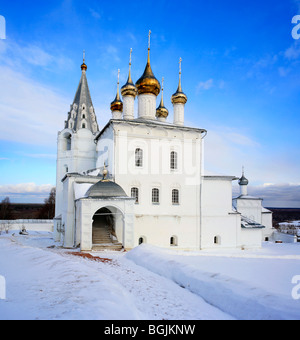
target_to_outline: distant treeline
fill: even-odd
[[[286,222],[291,221],[300,220],[300,208],[267,208],[273,212],[273,224],[275,227],[278,223],[282,222]]]

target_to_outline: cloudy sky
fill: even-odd
[[[62,130],[81,75],[82,51],[86,49],[87,74],[91,93],[99,124],[103,126],[110,118],[110,102],[115,98],[117,70],[121,69],[121,83],[127,79],[129,50],[133,47],[132,66],[132,75],[135,82],[141,75],[146,64],[148,30],[151,29],[151,62],[153,71],[158,79],[165,78],[165,104],[170,111],[169,122],[174,118],[170,97],[176,91],[178,80],[178,59],[182,56],[183,88],[188,97],[186,108],[186,125],[208,129],[208,134],[205,140],[205,168],[210,172],[239,176],[243,165],[250,183],[248,193],[264,198],[264,205],[271,207],[300,207],[300,67],[300,41],[292,37],[293,17],[300,14],[300,2],[293,0],[280,1],[190,0],[139,1],[53,0],[47,2],[27,1],[1,1],[0,14],[6,19],[6,39],[0,40],[0,199],[8,195],[13,202],[42,202],[55,184],[56,168],[56,143],[57,131]],[[235,182],[234,194],[239,188]]]

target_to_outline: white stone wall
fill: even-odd
[[[201,215],[202,219],[201,236],[201,249],[226,247],[231,248],[240,247],[240,235],[241,223],[240,214],[232,212],[232,181],[233,177],[219,176],[205,176],[203,180]]]
[[[114,174],[116,182],[126,191],[127,195],[131,197],[131,187],[139,188],[139,203],[134,205],[135,217],[135,233],[134,246],[138,245],[139,238],[144,237],[147,243],[170,248],[170,238],[174,236],[177,240],[177,247],[185,249],[200,249],[200,189],[201,167],[201,135],[199,131],[183,130],[179,128],[167,128],[159,126],[152,126],[141,124],[137,125],[123,123],[114,125],[114,141],[115,145]],[[135,166],[135,151],[138,147],[143,150],[143,164],[140,168]],[[170,154],[173,150],[177,152],[177,170],[170,169]],[[159,189],[160,198],[159,203],[152,204],[152,190],[155,188]],[[179,204],[172,204],[172,189],[179,189]]]

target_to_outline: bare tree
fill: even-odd
[[[4,198],[0,204],[0,220],[9,220],[13,219],[13,216],[12,209],[9,197]]]
[[[55,204],[56,192],[56,188],[52,188],[48,198],[44,200],[44,206],[39,215],[38,218],[43,219],[53,219],[55,215]]]

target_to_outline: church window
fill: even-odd
[[[82,128],[86,128],[86,124],[84,122],[82,125]]]
[[[152,203],[158,204],[159,202],[159,189],[155,188],[153,189],[152,190]]]
[[[138,147],[135,151],[135,166],[138,167],[142,167],[143,165],[143,150],[139,148]]]
[[[140,237],[139,240],[139,245],[143,244],[141,243],[146,243],[146,241],[145,237]]]
[[[131,188],[131,197],[134,198],[135,198],[135,203],[138,204],[139,202],[139,189],[135,187],[133,188]]]
[[[214,239],[214,244],[221,244],[221,240],[220,236],[215,236]]]
[[[65,138],[64,145],[63,147],[64,151],[70,151],[71,149],[71,136],[72,138],[71,134],[68,134]]]
[[[82,116],[82,119],[85,119],[86,117],[84,113]]]
[[[179,204],[179,190],[177,189],[173,189],[172,192],[172,204],[174,205]]]
[[[173,246],[177,246],[177,237],[176,236],[172,236],[170,239],[170,245]]]
[[[177,170],[178,162],[178,157],[177,152],[173,151],[172,151],[170,155],[170,169],[173,170]]]

